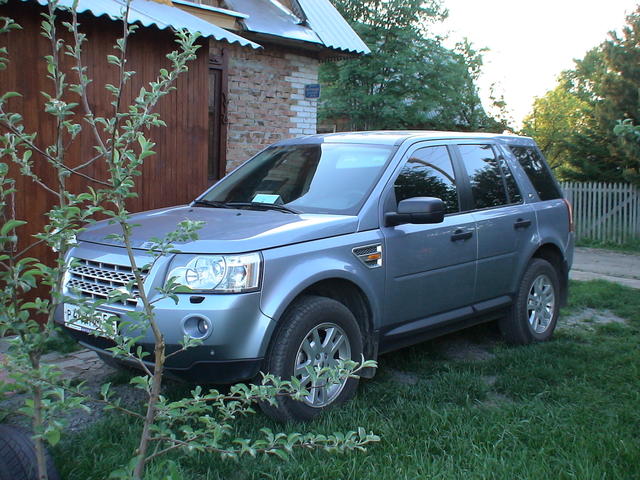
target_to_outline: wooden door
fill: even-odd
[[[209,60],[208,104],[209,108],[208,145],[208,178],[211,184],[226,175],[226,144],[228,119],[227,118],[227,74],[228,56],[223,48],[221,55],[210,53]]]

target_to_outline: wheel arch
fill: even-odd
[[[555,244],[550,241],[539,246],[535,252],[531,256],[531,258],[539,258],[545,260],[551,264],[556,271],[560,287],[560,305],[563,306],[567,304],[568,290],[568,267],[561,249]]]
[[[274,317],[275,326],[270,335],[267,348],[269,348],[277,337],[281,324],[280,320],[292,306],[301,298],[308,295],[320,296],[330,298],[344,305],[354,316],[361,331],[363,343],[363,354],[367,360],[376,360],[378,352],[378,343],[374,325],[374,314],[372,305],[364,290],[356,283],[343,277],[331,277],[318,280],[300,289],[280,311],[278,315]],[[366,377],[373,376],[373,373],[363,372],[362,376]]]

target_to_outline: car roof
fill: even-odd
[[[426,140],[446,140],[489,139],[509,144],[516,143],[521,144],[534,145],[532,138],[515,135],[480,132],[422,131],[363,131],[359,132],[346,132],[312,135],[285,140],[276,143],[277,146],[306,144],[333,143],[367,144],[398,146],[407,140],[415,141]]]

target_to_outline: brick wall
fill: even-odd
[[[230,55],[228,77],[228,110],[227,171],[229,171],[271,143],[288,138],[316,133],[317,101],[304,99],[304,84],[317,83],[319,61],[315,58],[294,54],[276,47],[269,46],[259,51],[236,47],[228,49]]]

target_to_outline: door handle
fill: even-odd
[[[474,233],[470,230],[456,229],[451,237],[450,237],[452,242],[458,241],[462,241],[470,239]]]
[[[522,229],[527,228],[532,224],[531,220],[527,220],[520,218],[518,218],[516,222],[514,224],[514,229]]]

